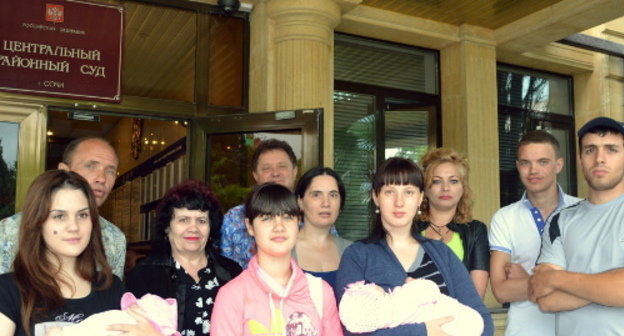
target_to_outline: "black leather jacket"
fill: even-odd
[[[131,292],[138,298],[148,293],[158,295],[164,298],[176,298],[178,309],[178,331],[182,330],[183,326],[186,303],[186,288],[184,283],[179,282],[175,274],[175,270],[172,258],[163,256],[151,255],[143,260],[132,269],[127,276],[125,282],[127,290]],[[235,262],[222,256],[211,253],[208,253],[209,260],[215,261],[214,266],[217,277],[221,286],[241,273],[241,267]]]
[[[473,270],[482,270],[489,271],[489,257],[490,257],[488,236],[485,224],[477,220],[474,220],[465,224],[456,224],[454,221],[448,224],[449,229],[459,234],[463,244],[464,254],[463,262],[469,272]],[[429,222],[425,222],[419,221],[417,224],[419,229],[418,232],[421,232],[427,228],[430,224]]]

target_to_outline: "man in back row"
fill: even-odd
[[[536,304],[529,301],[528,290],[529,275],[534,267],[540,252],[541,238],[544,227],[550,216],[558,210],[569,205],[576,203],[581,200],[565,194],[557,182],[556,176],[563,168],[563,159],[560,155],[559,143],[552,135],[544,131],[528,131],[521,139],[518,146],[516,164],[520,179],[526,190],[521,200],[505,207],[496,212],[492,220],[489,235],[491,255],[490,260],[490,271],[492,290],[497,300],[501,303],[510,302],[505,335],[525,335],[529,336],[540,335],[555,335],[555,314],[541,312]]]
[[[287,142],[275,139],[268,139],[261,142],[254,151],[252,158],[252,174],[254,179],[258,185],[268,182],[274,182],[285,186],[293,191],[297,174],[296,157],[291,147]],[[248,263],[255,253],[255,240],[248,234],[245,222],[245,212],[244,205],[242,204],[230,209],[224,216],[221,232],[221,242],[220,246],[222,255],[236,261],[244,270]]]
[[[99,207],[103,204],[113,188],[116,178],[118,163],[118,158],[112,146],[105,139],[98,137],[82,137],[74,140],[68,144],[63,154],[63,161],[58,165],[58,169],[76,172],[87,180],[95,196],[97,206]],[[114,274],[123,279],[126,248],[126,239],[122,231],[112,223],[99,216],[106,256]],[[0,274],[10,272],[17,252],[21,219],[21,212],[0,221]]]
[[[584,176],[589,186],[589,198],[575,205],[564,209],[551,220],[544,233],[541,252],[536,269],[530,279],[529,293],[531,301],[538,303],[542,310],[556,312],[556,335],[567,336],[584,335],[622,335],[624,328],[624,144],[624,126],[611,118],[601,117],[590,121],[578,131],[579,143],[579,156]]]

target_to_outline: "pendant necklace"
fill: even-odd
[[[432,223],[430,223],[430,226],[432,230],[440,236],[440,241],[444,242],[444,237],[441,232],[442,228],[446,227],[446,225],[440,226],[438,226]]]

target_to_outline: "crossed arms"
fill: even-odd
[[[530,300],[538,304],[543,311],[553,312],[577,309],[591,303],[595,303],[607,306],[624,307],[624,293],[621,288],[624,284],[624,268],[619,268],[595,274],[590,274],[566,271],[552,264],[543,263],[534,268],[534,274],[530,277],[528,291]]]

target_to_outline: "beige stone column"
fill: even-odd
[[[620,58],[599,53],[593,53],[593,71],[583,72],[574,74],[574,102],[575,132],[591,119],[601,116],[606,116],[620,121],[624,121],[624,68]],[[624,43],[624,18],[623,18],[593,28],[582,33],[619,43]],[[583,174],[579,159],[579,149],[577,144],[575,156],[577,167],[578,196],[584,198],[588,196],[589,188]],[[578,145],[578,139],[575,134],[575,140]]]
[[[333,41],[334,28],[339,22],[341,9],[334,0],[266,0],[257,2],[252,18],[250,73],[250,111],[264,111],[324,107],[324,163],[330,166],[333,162]]]
[[[471,169],[470,182],[474,198],[474,217],[487,223],[493,214],[499,207],[499,174],[497,112],[496,53],[491,31],[471,26],[461,26],[460,31],[460,41],[440,51],[441,63],[442,132],[443,146],[456,149],[467,155]]]
[[[460,41],[440,51],[441,94],[442,102],[442,138],[443,146],[453,148],[467,155],[471,171],[469,181],[473,194],[474,203],[473,216],[489,225],[492,215],[499,207],[499,172],[497,114],[496,53],[491,31],[469,26],[461,26],[460,31]],[[485,299],[487,306],[499,306],[489,293]]]

